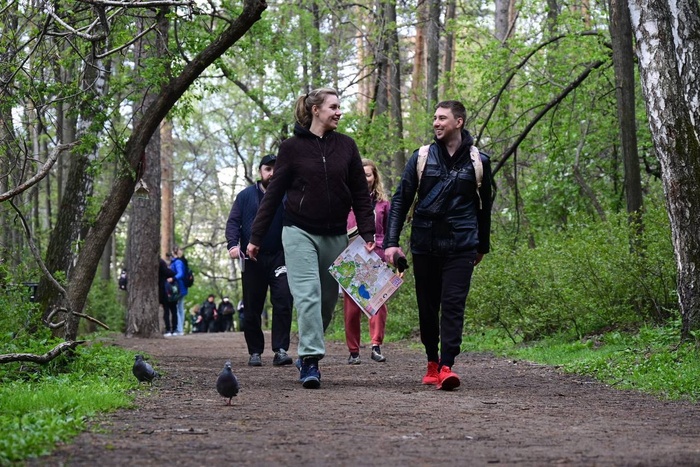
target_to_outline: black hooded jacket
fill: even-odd
[[[355,214],[360,234],[366,242],[374,241],[375,225],[372,205],[359,151],[353,138],[332,130],[319,138],[301,125],[296,123],[293,137],[283,141],[280,146],[272,179],[262,200],[252,227],[250,242],[259,246],[274,217],[275,212],[285,196],[284,226],[294,225],[314,235],[339,235],[347,232],[347,220],[351,207]]]

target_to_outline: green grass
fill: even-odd
[[[500,332],[494,330],[466,333],[463,351],[490,351],[496,354],[559,367],[562,371],[590,376],[618,388],[634,389],[666,399],[700,401],[700,348],[696,342],[680,343],[680,322],[671,322],[665,326],[645,327],[634,333],[626,333],[615,331],[573,340],[570,335],[558,335],[526,345],[514,344]]]
[[[46,454],[52,450],[57,442],[67,441],[85,429],[87,420],[99,414],[130,406],[133,401],[133,391],[138,385],[131,372],[133,353],[114,347],[97,344],[76,349],[75,358],[60,356],[49,364],[41,365],[30,363],[13,363],[0,366],[0,434],[0,465]],[[56,343],[46,342],[46,351]]]

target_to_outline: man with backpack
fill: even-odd
[[[188,274],[189,267],[187,266],[183,251],[178,246],[174,246],[172,254],[167,254],[171,259],[170,267],[175,273],[174,279],[176,280],[180,295],[180,297],[177,303],[177,330],[171,334],[174,336],[180,336],[184,335],[184,328],[185,312],[184,303],[185,297],[188,293],[188,287],[185,280]]]
[[[397,259],[405,256],[399,245],[400,233],[416,197],[411,223],[410,244],[413,262],[421,339],[427,355],[427,372],[422,382],[444,390],[452,390],[460,386],[460,378],[451,370],[461,346],[466,301],[473,269],[490,249],[491,197],[491,172],[489,158],[475,149],[473,137],[464,128],[467,111],[461,102],[451,100],[438,103],[433,118],[434,142],[427,148],[415,151],[407,164],[391,202],[387,230],[383,244],[387,261],[393,264]]]

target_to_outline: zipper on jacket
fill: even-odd
[[[332,207],[330,191],[330,186],[328,176],[326,160],[325,155],[325,140],[323,146],[321,144],[318,138],[316,140],[318,146],[321,153],[322,160],[324,167],[324,174],[326,185],[327,190],[328,206],[328,215],[329,215],[328,219],[332,218]],[[330,226],[330,222],[327,222],[327,228],[331,227]]]

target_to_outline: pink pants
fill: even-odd
[[[361,326],[361,317],[365,314],[359,306],[344,291],[344,311],[346,344],[350,353],[359,353],[360,346]],[[385,329],[388,311],[385,303],[369,321],[369,327],[371,342],[372,345],[382,345],[385,333]]]

